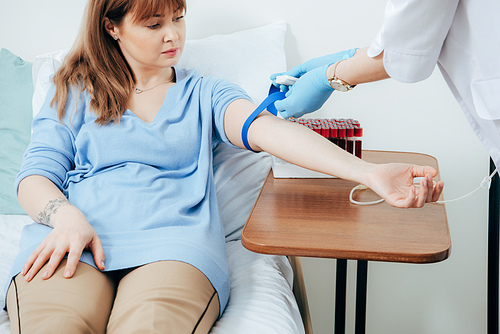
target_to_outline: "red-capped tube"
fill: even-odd
[[[329,126],[326,124],[322,124],[321,127],[321,135],[326,138],[330,137],[329,136]]]
[[[353,126],[352,125],[348,125],[346,131],[346,136],[349,137],[354,137],[355,135],[355,130]]]
[[[360,140],[356,140],[355,143],[355,156],[361,159],[362,157],[362,141]]]
[[[338,127],[338,137],[346,137],[346,127],[342,125]]]
[[[338,126],[336,125],[332,125],[330,128],[330,137],[335,138],[339,137],[338,136]]]
[[[346,141],[346,151],[352,154],[354,154],[354,140],[350,139],[352,138],[347,138]]]

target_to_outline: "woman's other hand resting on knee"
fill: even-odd
[[[21,181],[18,192],[19,200],[26,212],[38,223],[53,228],[51,232],[47,237],[34,251],[23,266],[21,273],[29,283],[38,272],[47,262],[47,266],[41,274],[43,279],[50,278],[63,258],[67,255],[68,260],[64,272],[64,277],[69,278],[74,275],[83,250],[87,248],[93,253],[95,263],[99,269],[104,270],[104,252],[100,239],[81,211],[72,205],[55,185],[45,177],[36,175],[25,178]],[[41,202],[46,203],[45,207],[39,207]],[[40,198],[47,199],[40,202]]]

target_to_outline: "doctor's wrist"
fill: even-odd
[[[357,85],[352,83],[353,82],[352,78],[348,79],[344,78],[348,75],[339,75],[338,68],[342,65],[350,59],[343,59],[345,60],[340,60],[333,64],[329,65],[326,71],[326,75],[329,85],[334,89],[342,92],[346,92],[351,90]]]

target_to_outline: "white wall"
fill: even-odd
[[[367,333],[456,334],[486,333],[486,271],[487,191],[483,189],[467,199],[446,205],[452,241],[451,257],[442,263],[427,265],[416,265],[381,263],[370,263],[368,288]],[[435,71],[431,78],[418,84],[401,84],[391,80],[360,86],[348,94],[334,93],[331,99],[314,117],[352,117],[360,120],[365,129],[364,146],[371,149],[400,150],[429,153],[438,159],[447,199],[456,198],[476,188],[488,171],[488,155],[470,129],[460,109],[448,90],[439,72]],[[289,27],[286,44],[289,67],[313,57],[349,48],[368,45],[378,30],[383,17],[385,0],[307,0],[258,0],[246,1],[224,0],[188,0],[188,38],[201,38],[217,33],[226,33],[279,21],[288,21]],[[58,49],[70,47],[78,29],[82,11],[85,4],[83,0],[7,0],[0,0],[0,45],[30,61],[37,55]],[[334,260],[316,259],[303,259],[315,333],[332,333],[333,309]],[[349,276],[349,310],[347,324],[348,332],[353,332],[353,291],[354,277]]]

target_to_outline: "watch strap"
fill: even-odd
[[[357,85],[351,85],[345,81],[341,79],[337,78],[336,73],[336,69],[339,63],[345,60],[346,59],[343,59],[338,61],[333,64],[333,68],[332,73],[333,73],[333,77],[328,79],[329,83],[333,82],[333,81],[337,82],[341,84],[345,87],[347,91],[352,90]]]

